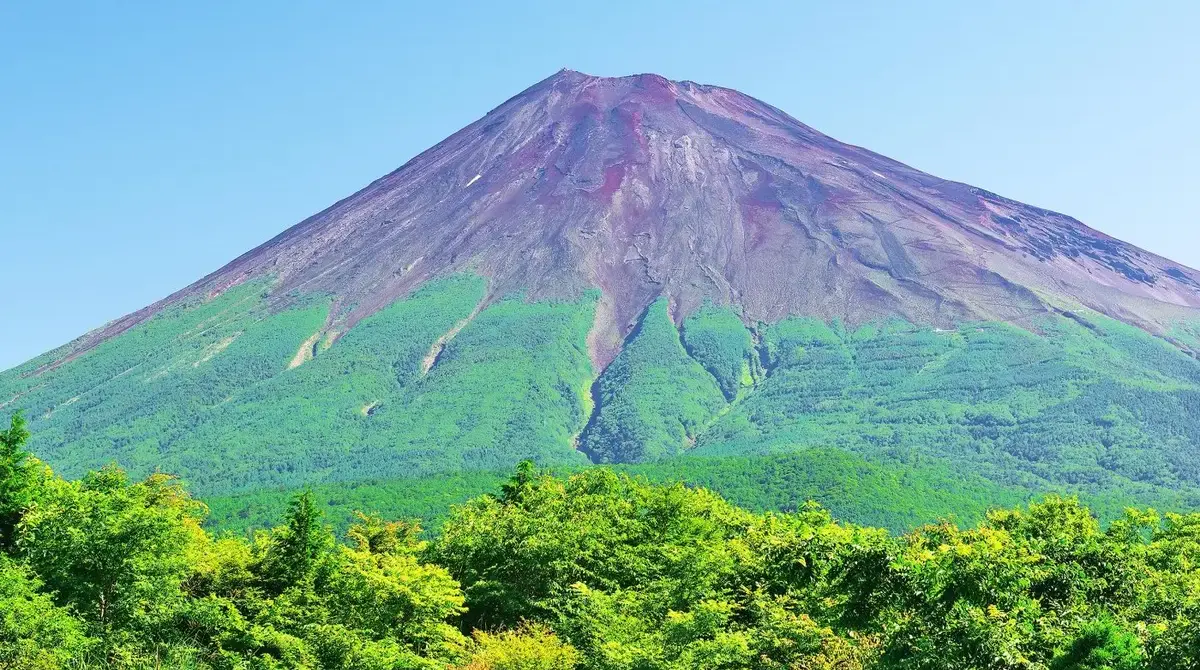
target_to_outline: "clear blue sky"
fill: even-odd
[[[1200,254],[1196,201],[1200,179],[1200,2],[752,2],[415,2],[0,2],[0,309],[0,369],[9,367],[180,288],[409,159],[525,87],[563,67],[606,76],[645,72],[733,87],[772,103],[820,130],[933,173],[1076,216],[1092,226],[1197,268]]]

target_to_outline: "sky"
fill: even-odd
[[[1200,267],[1200,220],[1194,202],[1200,174],[1200,2],[960,2],[677,2],[610,0],[604,3],[419,1],[383,2],[76,2],[0,2],[0,370],[10,367],[181,288],[398,166],[523,89],[565,67],[605,77],[645,72],[734,88],[762,99],[837,139],[868,148],[931,173],[1074,216],[1088,225],[1194,267]]]

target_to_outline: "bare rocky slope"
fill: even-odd
[[[670,298],[672,317],[679,320],[706,300],[737,306],[747,323],[801,315],[859,323],[891,316],[946,327],[964,320],[995,320],[1027,324],[1032,316],[1084,307],[1163,335],[1168,324],[1200,309],[1200,273],[1103,234],[1067,216],[1022,204],[971,186],[939,179],[877,154],[828,138],[770,105],[729,89],[642,75],[607,79],[564,70],[517,95],[475,122],[359,192],[300,223],[179,293],[89,335],[72,347],[81,352],[189,296],[219,292],[254,276],[275,275],[274,296],[322,291],[338,298],[327,328],[338,334],[436,276],[467,269],[489,278],[489,300],[524,290],[529,297],[573,297],[594,286],[603,292],[589,341],[592,361],[601,368],[612,360],[640,313],[660,295]]]

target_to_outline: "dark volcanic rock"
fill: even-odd
[[[338,297],[339,332],[438,274],[470,269],[490,278],[493,298],[522,289],[533,297],[574,295],[596,286],[604,293],[590,340],[594,362],[610,362],[639,313],[659,295],[669,296],[675,319],[707,300],[738,305],[747,321],[775,321],[791,313],[857,322],[892,316],[939,325],[966,319],[1021,321],[1048,311],[1087,307],[1154,331],[1183,312],[1200,307],[1200,273],[1096,232],[1074,219],[931,176],[869,151],[835,141],[762,102],[731,90],[645,75],[606,79],[564,70],[518,95],[394,172],[253,250],[188,289],[89,336],[75,347],[80,351],[142,320],[175,299],[219,290],[264,272],[278,276],[279,299],[296,290],[328,292]]]

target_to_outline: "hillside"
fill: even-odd
[[[1165,501],[1189,507],[1200,493],[1200,273],[1087,228],[1074,219],[936,177],[823,135],[766,104],[732,90],[646,75],[611,79],[563,71],[532,87],[385,177],[177,293],[0,376],[0,412],[23,410],[31,421],[34,452],[69,477],[115,460],[138,476],[158,469],[179,474],[202,496],[253,495],[256,491],[504,471],[523,458],[567,470],[604,462],[669,468],[676,459],[734,459],[750,472],[777,455],[831,453],[933,473],[957,471],[1022,500],[1036,492],[1065,489],[1108,501]],[[903,514],[870,521],[903,525],[922,518]],[[979,506],[952,506],[951,511],[978,515]]]

